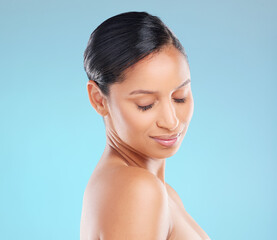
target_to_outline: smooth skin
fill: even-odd
[[[106,146],[100,159],[90,178],[84,194],[80,230],[80,240],[165,240],[169,239],[176,240],[191,240],[210,239],[207,235],[186,211],[178,194],[165,181],[165,168],[166,158],[174,155],[179,148],[187,130],[193,114],[194,105],[190,81],[190,72],[188,64],[185,58],[173,45],[168,45],[157,53],[151,54],[126,70],[124,82],[110,85],[110,97],[105,97],[94,81],[89,80],[87,87],[90,102],[93,107],[104,119],[107,139]],[[178,140],[175,144],[169,147],[163,146],[152,137],[162,137],[180,133]]]

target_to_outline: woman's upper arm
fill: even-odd
[[[130,182],[119,182],[113,190],[109,191],[107,196],[101,205],[101,213],[99,217],[100,231],[100,240],[122,240],[126,239],[139,240],[166,240],[169,226],[168,217],[168,209],[167,198],[158,180],[148,174],[143,175],[145,176],[133,178]]]

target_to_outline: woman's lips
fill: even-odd
[[[179,138],[177,137],[172,139],[166,139],[168,140],[163,139],[153,138],[153,139],[162,145],[168,147],[172,146],[177,140]]]

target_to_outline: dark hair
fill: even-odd
[[[146,12],[138,12],[133,11],[119,14],[108,19],[102,23],[93,31],[91,35],[84,53],[84,68],[89,79],[95,81],[104,95],[109,96],[109,85],[116,82],[120,82],[124,80],[124,71],[126,69],[151,53],[157,52],[162,49],[162,47],[172,44],[187,58],[184,48],[172,31],[163,23],[159,17],[151,15]]]

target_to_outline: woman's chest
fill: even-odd
[[[210,240],[209,236],[203,230],[187,212],[181,204],[177,200],[177,202],[170,197],[169,198],[169,213],[171,221],[170,233],[167,239],[168,240]]]

